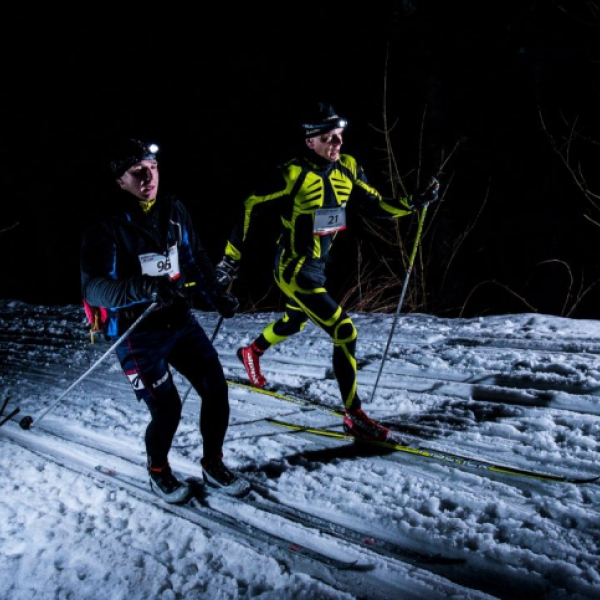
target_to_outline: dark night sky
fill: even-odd
[[[385,2],[374,8],[345,8],[338,3],[301,3],[279,15],[271,9],[222,7],[203,13],[139,7],[131,15],[104,5],[97,15],[27,14],[4,23],[1,133],[4,197],[0,229],[17,222],[19,226],[0,235],[0,243],[9,262],[0,290],[0,296],[47,304],[79,302],[78,252],[82,227],[97,215],[113,186],[106,180],[105,149],[112,136],[125,133],[160,143],[161,187],[185,200],[210,251],[218,258],[234,212],[260,169],[290,155],[296,142],[293,127],[302,106],[317,98],[327,99],[351,121],[344,149],[364,162],[371,182],[388,194],[381,130],[385,88],[389,122],[396,122],[391,138],[402,174],[417,168],[422,120],[425,111],[423,159],[434,166],[460,142],[440,179],[448,191],[435,221],[441,243],[431,251],[447,257],[454,241],[476,216],[487,193],[489,200],[454,261],[441,310],[461,306],[476,283],[493,279],[523,294],[541,312],[560,314],[565,296],[566,268],[536,265],[551,260],[568,262],[576,279],[583,273],[587,284],[600,278],[597,244],[600,232],[583,214],[599,219],[551,149],[539,121],[538,106],[558,133],[561,113],[569,120],[577,116],[589,135],[600,141],[599,21],[589,2],[576,0],[566,15],[555,2]],[[478,311],[529,312],[523,304],[491,287],[478,293]],[[599,289],[574,316],[598,318]],[[588,156],[582,156],[591,188],[599,192],[597,168]],[[355,242],[356,232],[340,244],[342,254]]]

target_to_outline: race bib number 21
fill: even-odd
[[[346,215],[344,206],[339,206],[339,207],[323,209],[317,209],[315,213],[313,234],[318,236],[327,235],[346,228]]]

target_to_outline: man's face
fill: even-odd
[[[143,160],[129,168],[117,182],[121,189],[132,194],[140,200],[149,201],[155,199],[158,191],[159,175],[158,168],[158,164],[156,160]]]
[[[338,128],[330,131],[325,134],[309,138],[305,140],[308,147],[315,151],[319,156],[331,162],[335,162],[339,157],[340,152],[343,141],[344,128]]]

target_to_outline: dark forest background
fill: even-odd
[[[435,2],[414,0],[350,6],[326,2],[304,2],[276,9],[259,5],[179,9],[103,5],[92,14],[62,13],[54,7],[15,15],[4,21],[1,138],[3,185],[0,244],[5,261],[0,297],[44,304],[79,303],[79,242],[84,227],[103,213],[116,190],[107,172],[107,149],[114,136],[126,134],[160,144],[161,190],[176,193],[188,205],[204,243],[217,262],[243,199],[265,168],[291,156],[300,146],[297,127],[304,106],[319,99],[330,101],[350,122],[343,150],[358,157],[373,184],[385,195],[411,192],[428,172],[439,173],[443,199],[428,209],[420,246],[403,309],[453,317],[536,312],[580,318],[600,318],[600,7],[596,1]],[[335,243],[329,277],[333,294],[351,310],[395,310],[416,230],[416,216],[373,230],[357,214]],[[279,296],[270,280],[275,224],[266,222],[249,245],[236,291],[249,311],[278,309]]]

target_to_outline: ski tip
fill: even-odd
[[[354,561],[341,563],[337,565],[338,570],[351,570],[364,572],[369,571],[376,569],[375,564],[371,563],[362,562],[358,560]]]
[[[596,483],[600,482],[600,475],[596,476],[587,478],[567,478],[565,481],[569,483],[579,484],[583,484]]]
[[[114,469],[101,465],[95,465],[95,470],[100,473],[113,477],[117,475],[117,471]]]

